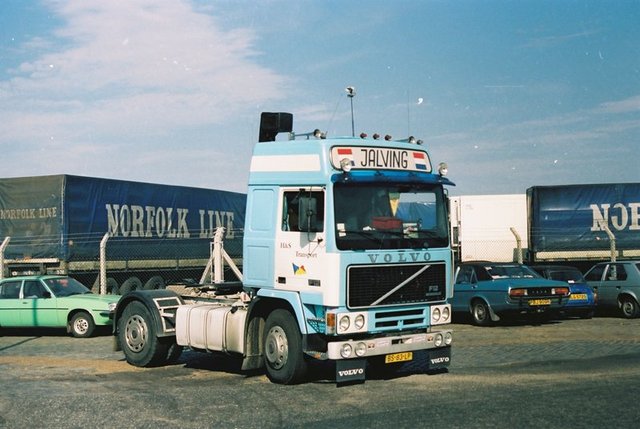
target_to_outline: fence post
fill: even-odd
[[[100,295],[106,295],[107,284],[106,261],[106,245],[109,237],[109,233],[105,233],[105,234],[101,240],[100,245],[100,254],[99,258],[100,258],[99,264],[100,276]]]
[[[517,254],[517,262],[520,264],[524,263],[523,262],[523,254],[522,249],[521,238],[518,233],[514,227],[510,227],[510,230],[515,237],[516,238]]]
[[[8,245],[10,241],[10,237],[5,237],[5,238],[0,246],[0,279],[4,278],[4,256],[5,250]]]
[[[617,256],[616,244],[616,240],[615,236],[609,228],[607,222],[600,218],[599,223],[599,227],[606,232],[610,241],[610,246],[611,262],[616,262]]]

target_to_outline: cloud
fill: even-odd
[[[9,71],[9,78],[0,82],[0,111],[4,119],[0,127],[0,141],[41,141],[51,136],[58,139],[87,140],[87,136],[102,137],[142,134],[162,135],[178,127],[193,127],[223,123],[249,107],[286,96],[286,78],[258,64],[255,34],[247,29],[224,30],[215,17],[197,10],[187,1],[160,2],[153,0],[121,1],[83,0],[79,1],[52,1],[45,4],[65,25],[53,31],[55,45],[41,36],[28,41],[22,48],[33,52],[34,58]]]

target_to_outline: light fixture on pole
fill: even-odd
[[[352,133],[352,137],[355,137],[354,115],[353,106],[353,98],[356,94],[356,92],[355,87],[351,86],[349,86],[345,89],[350,100],[351,110],[351,115]]]

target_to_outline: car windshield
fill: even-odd
[[[580,272],[576,270],[560,270],[556,271],[549,271],[549,278],[553,280],[563,281],[570,283],[583,283],[585,282],[584,278]]]
[[[484,267],[489,275],[490,275],[492,279],[515,278],[539,278],[540,276],[528,267],[521,265],[489,265]]]
[[[368,184],[339,183],[334,186],[336,244],[339,249],[346,250],[446,247],[449,242],[447,210],[443,191],[440,186],[379,184]]]
[[[73,278],[67,277],[62,277],[60,278],[53,278],[45,279],[44,281],[51,291],[56,297],[62,297],[81,294],[91,293],[89,289],[81,283]]]

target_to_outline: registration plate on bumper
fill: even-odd
[[[411,352],[403,352],[399,353],[389,354],[385,356],[385,363],[387,364],[391,363],[402,362],[411,361],[413,358],[413,353]]]
[[[550,305],[551,303],[551,299],[534,299],[529,301],[529,305],[532,306],[541,306]]]
[[[571,295],[570,296],[570,300],[587,300],[587,294],[573,294]]]

